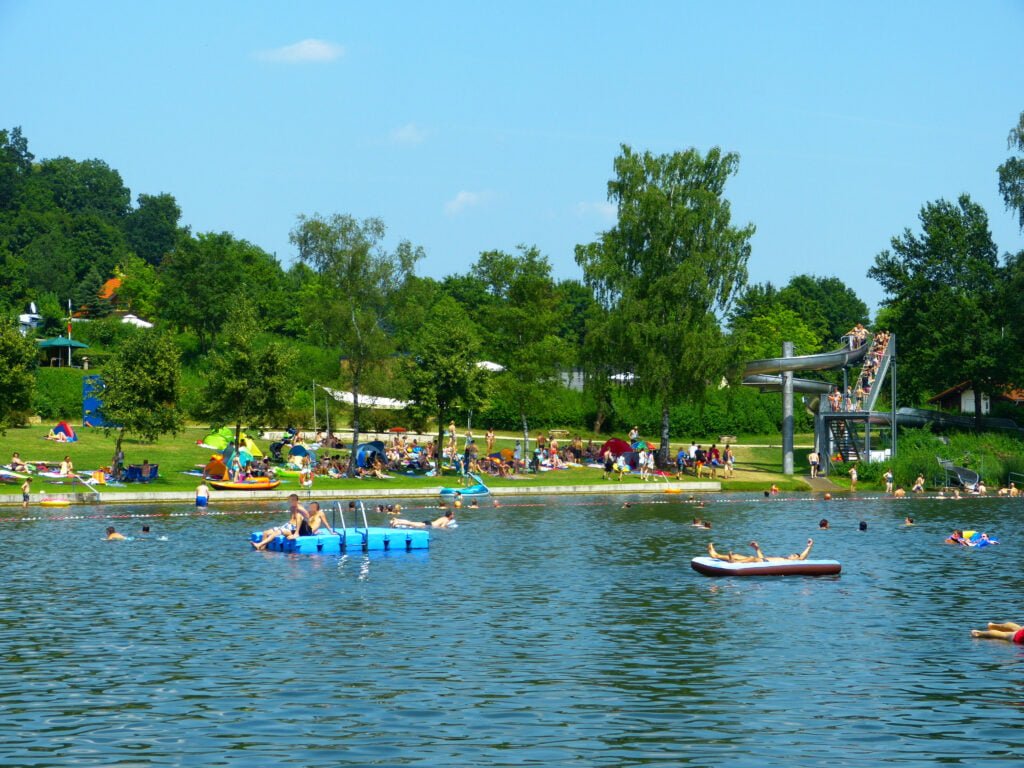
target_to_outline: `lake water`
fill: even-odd
[[[6,550],[0,606],[0,764],[24,766],[292,766],[703,766],[932,765],[1020,765],[1024,742],[1024,646],[970,639],[968,630],[992,619],[1024,620],[1020,544],[1024,537],[1024,500],[824,500],[721,497],[699,510],[679,496],[653,500],[567,497],[504,501],[501,509],[465,510],[456,531],[434,533],[430,553],[295,557],[250,551],[246,534],[283,517],[263,514],[152,517],[153,538],[114,543],[100,541],[106,524],[135,535],[143,519],[107,519],[104,515],[188,513],[189,507],[72,508],[88,520],[0,521]],[[814,555],[842,560],[843,575],[823,578],[715,579],[698,576],[688,564],[709,542],[742,552],[754,537],[770,555],[800,551],[809,535],[816,539]],[[985,529],[1004,540],[999,547],[969,551],[941,543],[953,527]],[[714,521],[710,532],[689,525],[695,513]],[[65,510],[34,511],[42,519],[70,514]],[[834,528],[818,532],[820,517],[829,517]],[[0,512],[0,518],[21,517],[21,509]],[[909,513],[919,524],[901,527]]]

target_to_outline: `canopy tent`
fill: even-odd
[[[611,438],[604,443],[601,447],[600,452],[602,456],[606,451],[610,449],[613,456],[617,457],[622,454],[631,452],[632,448],[628,442],[624,440],[616,438]]]
[[[237,453],[240,465],[244,468],[248,466],[253,460],[253,455],[243,447]],[[236,453],[235,447],[232,443],[224,451],[222,460],[227,467],[230,468],[235,457]]]
[[[356,462],[359,467],[364,467],[372,466],[375,459],[379,457],[383,463],[386,460],[384,443],[378,441],[373,441],[359,445],[356,455]]]
[[[385,397],[374,396],[361,393],[359,397],[360,405],[370,408],[377,409],[388,409],[397,410],[406,408],[412,403]],[[336,400],[350,405],[354,404],[354,395],[350,392],[337,390],[321,385],[318,386]]]
[[[40,349],[57,348],[87,348],[90,346],[77,340],[61,337],[39,340],[38,345]]]
[[[57,338],[43,339],[38,341],[38,348],[46,350],[67,350],[67,359],[66,363],[70,368],[71,362],[72,350],[76,348],[86,349],[89,345],[79,341],[63,337],[55,337]],[[64,365],[64,356],[62,352],[55,357],[50,357],[50,365],[54,365],[54,360],[59,365]],[[68,327],[70,336],[70,324]]]

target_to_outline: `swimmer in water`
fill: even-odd
[[[907,516],[904,521],[904,526],[913,526],[914,524],[914,518]]]
[[[727,562],[740,563],[771,562],[785,562],[806,560],[813,546],[813,539],[809,538],[806,548],[800,553],[783,557],[765,556],[756,541],[750,542],[750,546],[754,549],[755,555],[751,556],[743,555],[737,555],[731,552],[727,554],[717,553],[712,542],[708,544],[708,553],[710,557]]]
[[[988,639],[998,639],[1008,641],[1017,644],[1024,644],[1024,627],[1018,624],[1011,622],[994,623],[989,622],[986,630],[971,630],[971,636],[975,638]]]
[[[122,541],[126,540],[126,537],[116,531],[116,530],[112,525],[106,529],[106,534],[105,541]]]
[[[390,522],[390,527],[403,528],[415,528],[419,529],[428,528],[449,528],[455,521],[453,512],[449,509],[444,515],[432,521],[426,520],[421,522],[417,521],[412,521],[399,518],[393,518]]]

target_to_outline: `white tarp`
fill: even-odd
[[[377,409],[402,409],[408,407],[411,403],[390,398],[374,396],[361,393],[359,397],[360,406]],[[354,403],[354,397],[352,392],[336,390],[327,386],[318,385],[322,389],[336,400],[350,405]]]
[[[505,370],[504,366],[490,361],[480,361],[476,363],[476,367],[479,369],[495,372],[500,372]]]
[[[154,328],[153,323],[143,320],[132,314],[125,314],[122,319],[122,323],[129,324],[141,328]]]

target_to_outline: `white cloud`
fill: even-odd
[[[399,144],[405,144],[412,145],[421,143],[426,139],[427,135],[426,131],[419,127],[414,123],[411,122],[393,130],[390,135],[392,142]]]
[[[611,221],[615,219],[617,214],[617,207],[613,204],[609,202],[581,202],[576,204],[575,209],[577,215],[581,217],[596,215],[604,219]]]
[[[486,194],[463,190],[458,192],[454,198],[444,203],[444,210],[446,215],[453,216],[457,215],[466,209],[480,204],[485,200]]]
[[[256,57],[264,61],[292,63],[315,62],[330,62],[344,55],[344,47],[323,40],[313,39],[306,39],[299,42],[274,49],[265,50],[257,52]]]

